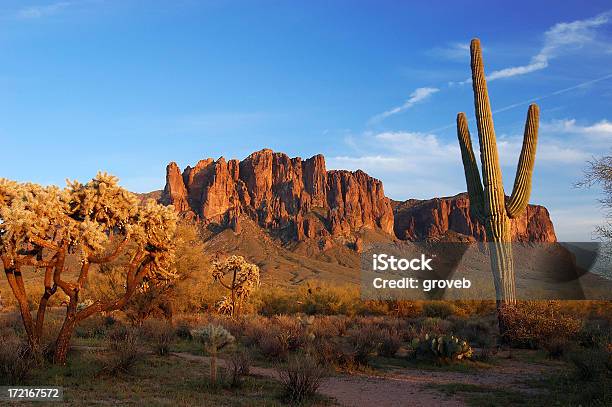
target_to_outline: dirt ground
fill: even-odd
[[[530,379],[551,368],[546,366],[527,363],[507,358],[502,364],[491,369],[466,373],[461,372],[433,371],[407,368],[397,369],[381,374],[342,374],[327,378],[319,390],[319,393],[334,398],[341,406],[374,406],[378,407],[405,406],[442,406],[447,407],[466,406],[461,397],[450,397],[428,386],[432,384],[453,384],[458,383],[471,385],[488,386],[494,388],[510,388],[527,393],[534,391],[524,384]],[[252,367],[250,373],[267,377],[278,378],[275,369],[258,367]],[[194,360],[208,361],[207,357],[199,356],[186,353],[173,353],[174,356]],[[224,361],[220,360],[220,365],[224,366]]]

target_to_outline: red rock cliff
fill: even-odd
[[[403,202],[394,202],[394,211],[395,215],[394,230],[397,237],[404,240],[411,240],[415,241],[439,238],[444,235],[448,230],[473,237],[478,241],[486,240],[484,226],[471,218],[469,210],[469,198],[466,192],[453,197],[441,198],[436,198],[428,200],[410,200]],[[556,235],[548,211],[545,207],[537,205],[529,205],[526,211],[518,218],[512,221],[512,230],[513,240],[521,242],[531,241],[536,242],[556,242]]]
[[[329,235],[343,235],[362,228],[378,228],[389,234],[393,235],[393,211],[389,199],[385,197],[382,182],[360,171],[326,171],[324,156],[318,155],[304,161],[299,157],[291,158],[284,154],[265,149],[252,154],[242,161],[234,160],[227,161],[223,158],[202,160],[193,167],[188,167],[181,173],[175,162],[167,166],[166,185],[161,198],[162,203],[174,205],[178,212],[197,217],[206,223],[215,223],[239,229],[239,216],[243,214],[258,222],[263,227],[285,232],[284,236],[290,239],[302,240],[306,238]]]

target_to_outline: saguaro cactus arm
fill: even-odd
[[[472,146],[472,143],[465,113],[461,112],[457,116],[457,134],[459,141],[464,169],[468,193],[470,200],[470,208],[474,216],[480,221],[484,222],[483,201],[483,188],[478,167],[476,161]]]
[[[531,189],[531,181],[535,158],[537,143],[539,119],[539,107],[535,104],[531,104],[529,107],[525,126],[523,144],[517,168],[513,190],[511,195],[506,204],[506,209],[507,213],[510,218],[515,218],[521,214],[528,205]]]
[[[478,129],[483,176],[484,192],[484,208],[485,216],[495,219],[505,216],[505,197],[499,161],[492,115],[488,94],[480,43],[479,39],[472,39],[471,44],[471,59],[472,81],[477,125]]]

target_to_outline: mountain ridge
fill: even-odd
[[[472,240],[486,240],[484,227],[470,217],[469,198],[465,192],[454,196],[421,200],[394,201],[385,196],[383,182],[361,171],[327,170],[324,157],[320,154],[304,160],[268,149],[264,149],[251,154],[243,160],[209,159],[200,160],[194,167],[188,166],[182,171],[174,161],[166,167],[166,185],[158,199],[161,203],[174,206],[184,217],[198,220],[204,225],[213,226],[218,230],[229,228],[239,235],[244,219],[249,219],[288,246],[298,242],[314,241],[319,250],[324,251],[339,243],[360,252],[363,230],[376,231],[384,240],[437,240],[455,232]],[[528,209],[512,223],[513,241],[556,242],[556,235],[547,209],[539,205],[529,205]]]

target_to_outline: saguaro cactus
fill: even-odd
[[[465,113],[461,112],[457,114],[457,130],[472,214],[485,226],[487,239],[490,243],[490,255],[496,293],[498,309],[507,304],[514,304],[516,300],[515,279],[511,244],[511,229],[510,220],[520,215],[527,207],[531,190],[531,181],[536,149],[539,118],[539,108],[535,103],[529,106],[525,127],[523,144],[517,168],[513,190],[511,196],[507,198],[504,191],[491,109],[489,100],[479,39],[472,39],[470,48],[473,92],[480,149],[482,172],[482,183],[475,158]]]

